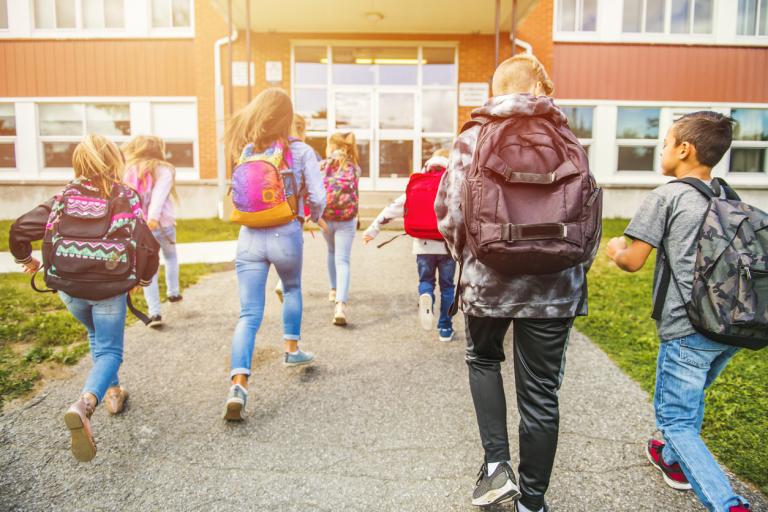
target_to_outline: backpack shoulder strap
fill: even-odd
[[[460,134],[470,129],[475,126],[483,126],[494,120],[495,118],[491,116],[481,115],[475,115],[461,127]]]
[[[699,179],[687,177],[678,180],[674,180],[669,183],[685,183],[699,191],[703,195],[709,199],[717,198],[715,197],[719,196],[712,189]]]
[[[741,201],[741,199],[737,192],[722,178],[718,177],[714,178],[713,182],[717,183],[725,192],[726,198],[730,200]]]

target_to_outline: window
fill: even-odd
[[[623,23],[623,33],[656,33],[679,34],[713,34],[713,8],[714,0],[624,0]]]
[[[736,121],[734,132],[734,140],[731,151],[730,166],[730,173],[768,173],[768,109],[733,109],[731,115]]]
[[[178,169],[187,170],[195,169],[196,156],[197,124],[197,111],[195,103],[152,103],[152,133],[162,138],[166,145],[166,159]]]
[[[597,26],[597,0],[559,0],[557,7],[557,31],[566,32],[596,31]]]
[[[155,28],[191,28],[191,0],[152,0],[151,24]]]
[[[92,29],[125,28],[124,0],[35,0],[35,29],[72,29],[77,28]]]
[[[583,147],[588,154],[593,141],[593,119],[594,107],[586,106],[565,106],[561,108],[565,113],[568,119],[569,126],[573,132],[578,138]]]
[[[425,47],[423,50],[422,71],[423,79],[423,85],[428,86],[433,85],[454,86],[456,82],[455,48],[439,48]]]
[[[660,109],[654,108],[619,107],[617,123],[618,167],[619,172],[630,171],[636,171],[653,172],[656,167],[656,158],[659,146],[659,131]]]
[[[42,149],[44,168],[71,168],[74,149],[83,137],[89,133],[97,133],[108,137],[118,143],[126,142],[131,135],[130,110],[128,103],[117,104],[95,103],[84,104],[76,103],[52,103],[38,105],[39,133]]]
[[[737,31],[738,35],[757,36],[768,36],[768,0],[739,0],[738,7],[738,18]]]
[[[0,170],[16,169],[15,144],[16,131],[15,118],[15,108],[13,104],[0,104]]]
[[[8,29],[9,27],[8,23],[7,0],[0,0],[0,29]]]

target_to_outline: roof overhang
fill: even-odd
[[[493,34],[495,30],[495,0],[268,0],[251,0],[251,30],[259,32],[310,33],[426,34]],[[246,13],[246,0],[210,0],[226,21],[229,1],[231,1],[233,21],[236,29],[246,29],[248,25]],[[512,21],[513,0],[501,0],[500,31],[509,32]],[[517,20],[518,26],[530,10],[540,0],[517,0]]]

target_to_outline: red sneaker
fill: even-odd
[[[741,504],[743,505],[733,506],[729,508],[729,512],[751,512],[751,509],[750,509],[748,504]]]
[[[674,489],[679,490],[689,490],[692,488],[678,463],[667,465],[662,458],[662,451],[665,445],[661,442],[651,438],[646,447],[646,455],[651,464],[662,472],[665,483]]]

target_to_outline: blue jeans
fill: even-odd
[[[417,265],[419,277],[419,284],[418,288],[419,296],[426,293],[431,296],[434,304],[435,300],[434,289],[435,291],[435,280],[436,272],[439,272],[439,282],[441,299],[440,304],[440,314],[437,326],[439,329],[448,328],[452,328],[452,322],[449,312],[453,302],[455,292],[454,277],[456,264],[450,255],[433,255],[423,254],[417,256]]]
[[[265,300],[265,288],[270,265],[274,265],[283,284],[283,318],[284,340],[299,340],[302,315],[301,275],[302,271],[304,238],[302,226],[297,220],[288,224],[274,228],[258,229],[243,227],[240,231],[237,248],[236,265],[241,308],[240,317],[233,336],[231,356],[231,376],[239,374],[250,375],[251,364],[256,335],[263,319]]]
[[[728,511],[730,507],[747,501],[735,494],[726,476],[707,448],[700,435],[704,414],[705,391],[725,368],[729,361],[739,349],[715,342],[699,334],[693,334],[661,343],[657,364],[656,385],[654,399],[657,427],[662,433],[666,442],[662,455],[667,464],[679,463],[697,496],[707,509],[714,512]]]
[[[176,296],[180,295],[179,277],[179,266],[176,248],[176,230],[175,226],[167,226],[151,231],[160,244],[165,264],[165,277],[167,289],[166,296]],[[160,315],[160,304],[161,304],[158,280],[159,274],[159,270],[153,278],[150,285],[143,289],[145,299],[147,303],[150,316]]]
[[[327,221],[328,227],[328,232],[323,234],[328,246],[328,253],[327,260],[330,288],[336,290],[336,300],[347,304],[348,300],[350,281],[350,257],[353,243],[356,232],[357,218],[347,221]]]
[[[86,327],[93,364],[82,391],[94,394],[99,402],[103,399],[106,390],[110,387],[118,385],[118,372],[123,359],[124,336],[127,304],[126,299],[126,292],[108,299],[98,300],[88,300],[73,297],[60,291],[59,295],[67,308],[76,319]]]

